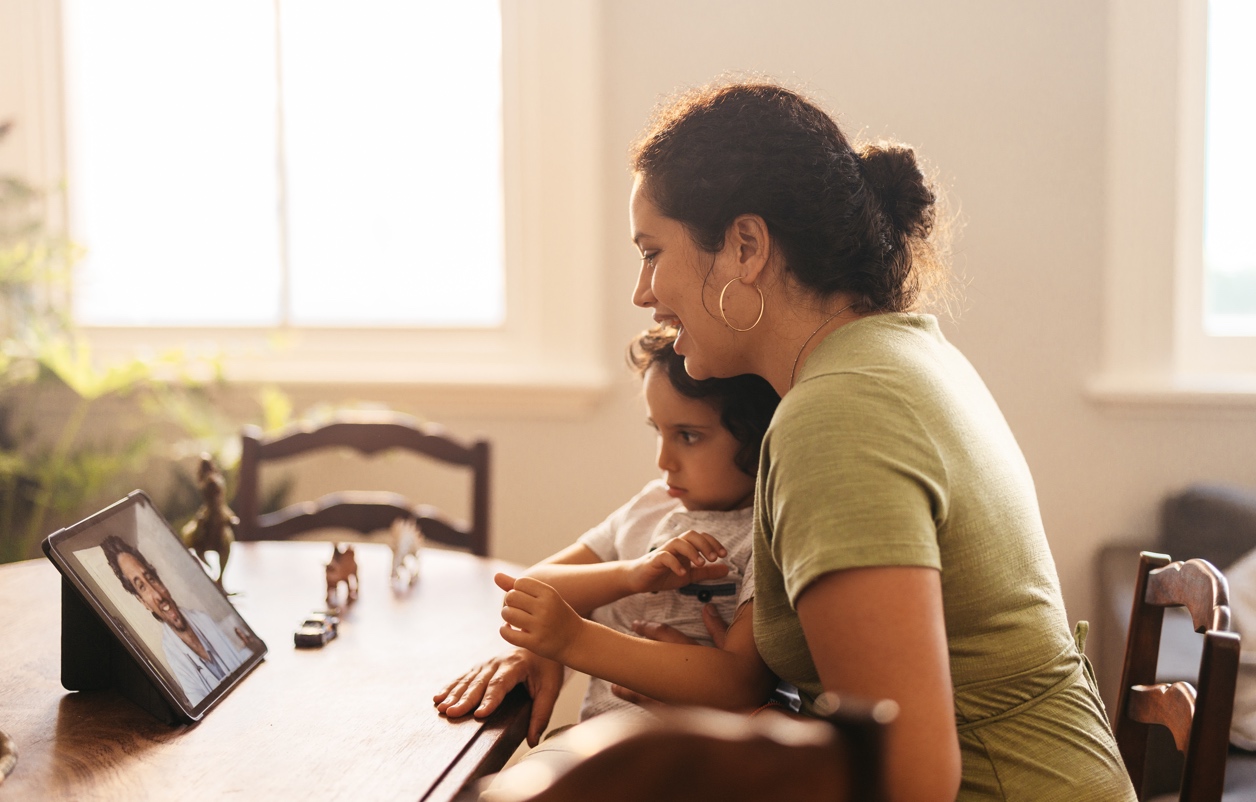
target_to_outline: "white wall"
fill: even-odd
[[[602,38],[604,218],[600,227],[606,295],[602,311],[607,361],[621,366],[623,345],[650,317],[628,303],[638,259],[626,235],[626,149],[656,102],[677,87],[700,83],[728,70],[759,70],[803,87],[838,114],[848,133],[868,137],[893,136],[913,144],[936,167],[965,223],[957,244],[956,268],[963,286],[963,309],[943,328],[983,374],[1016,433],[1036,478],[1046,525],[1072,618],[1091,617],[1092,557],[1101,543],[1148,534],[1163,495],[1199,479],[1256,486],[1256,408],[1098,406],[1084,392],[1101,363],[1106,180],[1107,5],[1089,0],[950,0],[884,0],[880,2],[705,0],[602,0]],[[435,416],[459,434],[489,436],[495,444],[495,552],[503,558],[529,563],[569,543],[654,476],[652,436],[644,425],[636,384],[625,368],[603,404],[583,416],[534,419],[473,414],[427,404],[418,392],[353,389],[298,391],[297,402],[367,398]],[[309,484],[340,489],[348,480],[330,474]]]

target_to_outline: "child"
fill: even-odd
[[[751,709],[766,700],[776,681],[757,654],[750,631],[752,498],[761,441],[779,399],[767,381],[752,376],[698,381],[686,375],[683,359],[673,351],[674,331],[657,328],[639,335],[630,348],[630,360],[642,377],[649,421],[658,433],[658,465],[664,475],[572,545],[530,569],[518,580],[499,573],[498,582],[506,591],[502,638],[594,676],[580,713],[581,720],[610,710],[638,708],[610,693],[612,682],[661,701]],[[649,641],[633,636],[633,621],[654,621],[667,624],[701,643],[712,644],[703,623],[703,607],[714,603],[725,620],[733,620],[723,649]],[[434,698],[443,713],[456,703],[466,683],[460,679]]]

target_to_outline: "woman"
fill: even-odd
[[[823,690],[896,700],[902,709],[887,744],[890,799],[1134,800],[1086,660],[1070,634],[1028,467],[1000,411],[971,365],[943,337],[934,318],[911,311],[940,268],[931,242],[936,198],[909,148],[884,143],[854,150],[829,115],[791,91],[768,84],[736,84],[690,92],[662,110],[633,150],[632,235],[643,259],[633,301],[680,331],[674,346],[694,378],[754,373],[768,380],[783,397],[763,445],[755,504],[756,645],[772,671],[800,689],[805,713]]]
[[[913,313],[920,294],[944,272],[932,243],[936,198],[909,148],[886,143],[853,149],[830,116],[792,91],[766,84],[735,84],[696,90],[662,108],[632,152],[631,235],[643,258],[633,301],[679,332],[674,346],[694,378],[757,373],[783,396],[762,446],[755,500],[755,643],[770,669],[800,690],[804,713],[813,713],[821,690],[896,701],[901,708],[886,745],[890,800],[1135,800],[1112,736],[1077,634],[1070,633],[1029,470],[1000,411],[971,364],[943,338],[934,317]],[[517,682],[527,682],[537,702],[533,724],[551,710],[558,668],[518,651],[467,674],[457,692],[462,711],[485,715]]]

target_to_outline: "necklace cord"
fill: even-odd
[[[822,328],[835,319],[852,306],[853,302],[843,307],[823,321],[808,337],[803,343],[798,352],[792,364],[788,389],[792,389],[794,385],[797,368],[803,352],[812,339],[816,336]]]

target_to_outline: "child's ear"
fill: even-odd
[[[734,267],[738,276],[745,284],[753,284],[757,282],[767,265],[771,254],[772,242],[766,223],[762,217],[756,214],[744,214],[738,216],[729,226],[725,239],[725,249],[734,261]]]

